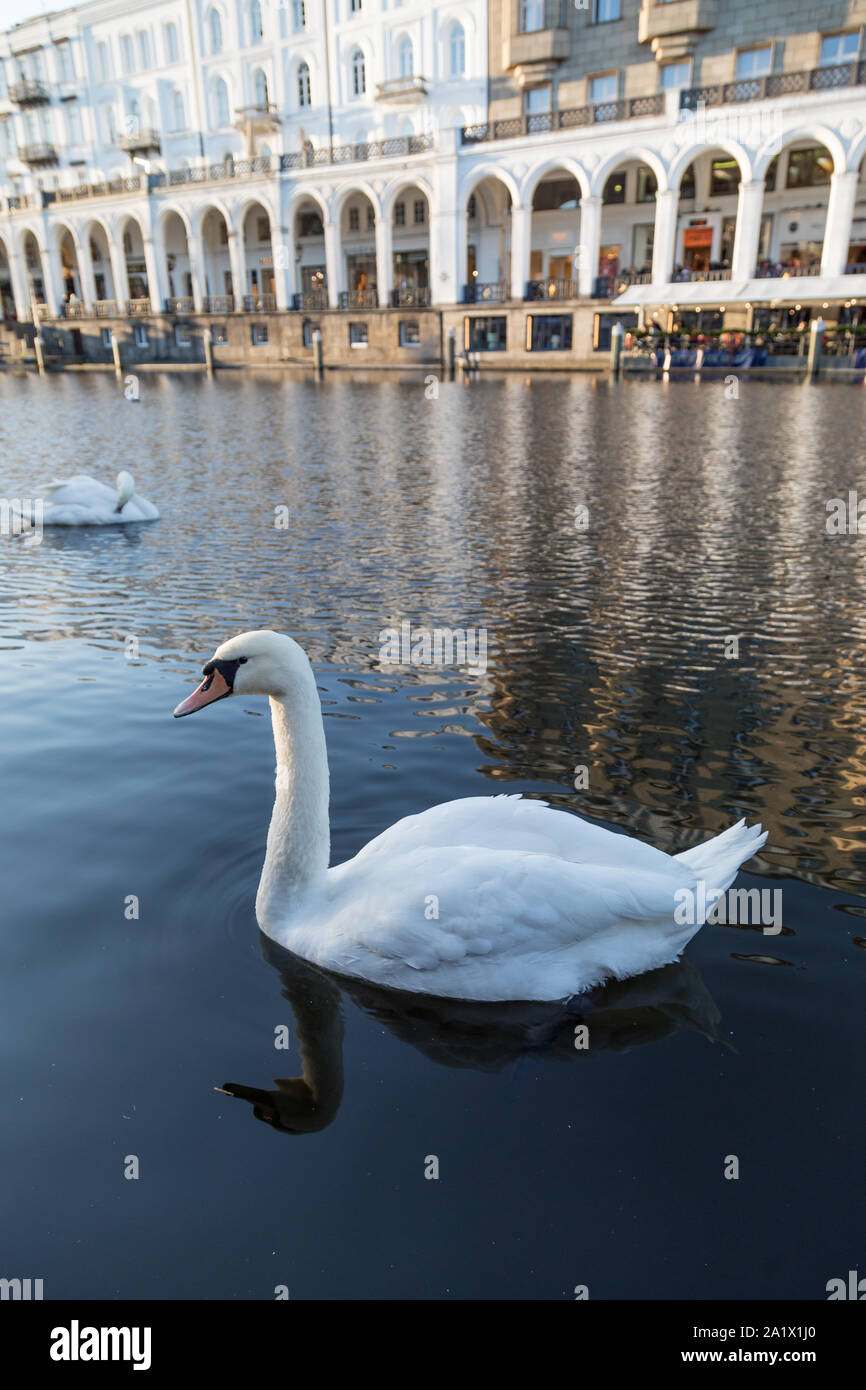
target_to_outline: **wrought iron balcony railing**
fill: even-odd
[[[527,283],[524,299],[528,301],[553,300],[569,300],[579,298],[578,281],[574,279],[556,279],[532,280]]]
[[[416,287],[409,286],[392,289],[391,300],[392,307],[429,307],[431,300],[431,291],[429,287]]]
[[[685,110],[696,110],[699,106],[714,107],[719,105],[774,98],[790,94],[824,92],[856,85],[863,85],[866,80],[866,60],[844,64],[736,80],[728,83],[681,90],[680,107]]]
[[[44,104],[50,102],[50,94],[43,81],[34,79],[22,79],[9,84],[9,97],[12,102],[19,105],[31,105]]]
[[[244,312],[273,312],[276,308],[276,298],[274,294],[270,293],[260,293],[258,294],[245,295],[242,302]]]
[[[169,314],[188,314],[194,312],[194,300],[192,296],[168,297],[165,302],[165,311]]]
[[[475,280],[463,286],[463,304],[486,302],[507,302],[510,298],[510,288],[507,282],[503,281],[493,282],[482,282]]]
[[[361,308],[377,308],[379,304],[377,289],[373,288],[361,290],[341,291],[339,297],[339,307],[343,310]]]

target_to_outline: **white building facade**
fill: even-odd
[[[711,23],[704,0],[632,0],[637,60],[618,72],[586,75],[579,107],[557,104],[550,75],[583,24],[596,37],[608,20],[628,21],[617,0],[594,0],[595,8],[519,3],[502,11],[477,0],[231,0],[95,0],[18,26],[0,36],[0,287],[6,314],[26,318],[36,303],[45,315],[248,311],[614,298],[621,307],[683,303],[720,312],[727,304],[848,306],[866,299],[866,55],[857,18],[824,32],[805,17],[796,44],[768,41],[715,54],[711,71],[726,80],[696,86],[695,59],[681,57]],[[520,113],[499,118],[488,94],[501,51],[524,89]],[[677,42],[644,43],[662,21]]]

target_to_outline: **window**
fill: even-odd
[[[544,0],[519,0],[518,11],[518,32],[523,33],[533,33],[545,28]]]
[[[227,126],[230,122],[230,109],[228,88],[224,79],[217,78],[214,85],[215,124],[220,127]]]
[[[292,8],[293,14],[293,24],[295,32],[299,32],[305,29],[306,25],[306,17],[304,0],[293,0]]]
[[[457,24],[452,27],[449,43],[449,68],[451,77],[456,78],[464,76],[465,72],[465,33],[462,25]]]
[[[621,314],[596,314],[594,319],[593,334],[593,351],[609,351],[611,344],[611,331],[615,323],[620,322],[625,330],[635,329],[637,325],[637,314],[625,313]]]
[[[477,206],[476,195],[472,194],[468,200],[467,211],[467,216],[469,221],[477,221]]]
[[[572,315],[530,315],[527,320],[527,351],[538,351],[570,350],[572,345]]]
[[[214,344],[226,344],[228,340],[227,333],[227,325],[223,323],[215,324],[211,325],[212,340]]]
[[[552,88],[550,84],[546,84],[526,89],[524,93],[524,115],[548,114],[552,109]]]
[[[175,346],[185,348],[191,346],[191,337],[188,325],[180,323],[176,323],[174,331]]]
[[[262,69],[257,69],[255,76],[255,103],[257,107],[263,110],[267,109],[269,102],[269,97],[267,77],[265,73]]]
[[[134,68],[134,59],[132,37],[125,35],[120,38],[121,59],[121,63],[124,74],[128,74],[132,72]]]
[[[208,24],[210,41],[210,50],[211,54],[217,54],[221,52],[222,48],[222,31],[221,16],[216,10],[212,9],[209,14],[209,20]]]
[[[251,0],[250,9],[250,39],[251,43],[257,43],[263,38],[263,31],[262,10],[260,0]]]
[[[186,119],[184,97],[180,91],[175,91],[173,98],[173,114],[174,130],[179,132],[186,129]]]
[[[620,0],[597,0],[596,9],[596,23],[612,22],[621,18],[621,9]]]
[[[357,232],[360,228],[360,224],[359,209],[356,207],[350,207],[348,214],[348,222],[349,230]]]
[[[352,94],[357,97],[364,94],[366,90],[365,65],[364,55],[360,49],[356,49],[353,54],[351,62],[352,76]]]
[[[310,71],[307,62],[302,62],[298,69],[298,92],[299,106],[303,108],[311,106],[311,94]]]
[[[103,348],[110,350],[112,348],[113,332],[110,327],[103,327],[101,331],[101,340]]]
[[[689,86],[691,81],[691,60],[667,63],[662,65],[659,71],[659,91],[670,91]]]
[[[306,319],[303,324],[303,346],[307,348],[312,348],[313,344],[313,333],[319,330],[319,325]]]
[[[368,326],[366,322],[350,322],[349,327],[349,343],[351,348],[364,348],[368,346]]]
[[[144,31],[140,31],[137,36],[138,40],[138,45],[140,65],[142,70],[147,70],[151,68],[150,42],[149,35]]]
[[[368,230],[371,230],[375,228],[375,213],[373,207],[368,205],[367,209],[366,224]]]
[[[778,154],[771,159],[766,172],[764,180],[764,185],[765,191],[775,191],[778,168]]]
[[[259,243],[264,243],[270,241],[270,224],[267,216],[260,216],[256,218],[256,224],[257,238]]]
[[[323,234],[323,224],[320,212],[301,212],[299,216],[299,235],[303,238],[321,237]]]
[[[626,171],[622,170],[610,175],[606,182],[603,192],[603,204],[625,203]]]
[[[413,221],[414,225],[424,225],[426,222],[426,200],[422,198],[413,200]]]
[[[816,146],[803,149],[796,149],[789,151],[786,185],[788,189],[818,186],[828,184],[833,170],[832,158],[823,146]]]
[[[593,77],[589,80],[589,104],[595,105],[616,100],[618,95],[618,73],[612,73]]]
[[[506,325],[507,321],[505,316],[485,317],[467,317],[464,321],[464,343],[466,351],[502,351],[506,349]]]
[[[105,108],[104,117],[104,121],[107,143],[112,145],[116,143],[117,136],[115,115],[113,107],[109,106]]]
[[[57,45],[57,51],[59,72],[61,80],[68,80],[74,77],[71,49],[68,41]]]
[[[66,114],[66,122],[69,145],[76,146],[82,143],[82,127],[81,114],[79,109],[76,104],[71,104],[67,107]]]
[[[398,48],[398,59],[399,77],[406,78],[413,76],[414,62],[414,54],[412,42],[408,37],[404,36],[400,41]]]
[[[104,42],[100,42],[97,47],[97,56],[99,75],[102,80],[108,80],[110,76],[110,63],[108,45]]]
[[[721,196],[736,193],[739,187],[741,175],[739,166],[736,160],[731,157],[725,157],[712,160],[710,190],[711,196]]]
[[[134,336],[135,346],[143,349],[148,347],[147,327],[143,324],[134,324]]]
[[[841,65],[856,59],[859,53],[860,39],[859,30],[849,33],[824,36],[821,42],[819,61],[821,67]]]
[[[164,26],[164,46],[167,64],[172,64],[178,62],[180,55],[177,28],[174,23],[170,23]]]
[[[354,14],[362,12],[362,0],[350,0],[350,13]]]
[[[770,73],[772,65],[772,44],[742,51],[736,57],[735,80],[740,80],[758,78]]]
[[[402,200],[395,204],[394,215],[394,225],[397,227],[405,227],[406,223],[405,214],[405,204]]]
[[[696,195],[695,174],[695,168],[694,164],[690,164],[682,176],[679,193],[679,199],[694,200]]]
[[[636,224],[632,230],[632,264],[638,271],[643,273],[651,271],[654,240],[654,222],[645,224]]]
[[[418,321],[400,321],[399,326],[398,342],[400,347],[411,347],[420,346],[420,333]]]
[[[251,334],[251,340],[253,345],[266,345],[269,340],[268,324],[256,323],[252,325]]]
[[[657,181],[653,171],[646,166],[640,166],[637,172],[636,202],[651,202],[655,200],[657,187]]]

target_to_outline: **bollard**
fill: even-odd
[[[455,329],[453,327],[449,329],[448,340],[448,377],[449,381],[453,381],[455,377],[456,343]]]
[[[113,329],[111,335],[111,344],[115,375],[118,380],[122,379],[122,367],[119,341]]]
[[[807,364],[807,379],[813,380],[819,377],[823,344],[823,336],[826,326],[824,319],[820,318],[811,324],[811,328]]]
[[[705,350],[703,345],[696,350],[695,370],[698,375],[702,370],[704,362]]]
[[[321,379],[323,375],[323,354],[321,330],[315,329],[312,334],[313,351],[314,359],[314,367],[317,378]]]
[[[613,377],[619,377],[621,368],[621,359],[624,337],[624,330],[621,322],[616,322],[611,329],[610,356],[610,370]]]
[[[34,339],[34,348],[38,374],[43,377],[46,371],[44,358],[43,339],[38,333]]]
[[[213,344],[213,338],[210,328],[205,328],[203,339],[205,362],[207,376],[212,377],[214,373]]]

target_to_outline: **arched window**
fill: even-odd
[[[352,72],[352,92],[354,96],[359,96],[365,94],[366,88],[365,65],[365,61],[363,53],[360,49],[356,49],[353,54],[351,62]]]
[[[462,77],[465,73],[465,35],[463,27],[458,23],[453,26],[450,35],[449,51],[450,57],[450,77]]]
[[[402,78],[407,78],[413,76],[414,62],[414,54],[412,42],[408,37],[404,36],[400,41],[398,47],[398,54],[399,76]]]
[[[306,62],[302,62],[299,66],[298,71],[298,98],[300,107],[309,107],[311,104],[311,96],[310,73],[309,67]]]
[[[174,131],[181,131],[186,129],[186,119],[184,98],[182,92],[176,91],[173,97],[173,107]]]
[[[267,77],[265,73],[262,69],[257,69],[255,76],[255,100],[256,106],[262,109],[267,109],[269,102],[269,98]]]
[[[250,9],[250,39],[252,43],[257,43],[262,39],[263,33],[262,10],[260,0],[251,0]]]
[[[223,78],[217,78],[214,85],[214,98],[215,124],[220,127],[228,125],[230,121],[229,94],[227,84]]]
[[[222,27],[220,14],[217,10],[211,9],[209,16],[210,50],[211,54],[219,54],[222,50]]]

